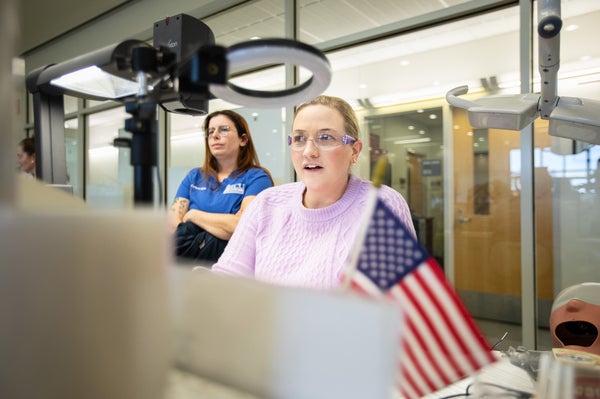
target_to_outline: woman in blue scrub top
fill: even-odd
[[[180,185],[169,213],[169,222],[171,230],[175,235],[176,247],[176,256],[181,260],[203,260],[216,261],[222,252],[236,227],[241,215],[256,195],[274,184],[269,171],[261,167],[246,120],[240,115],[230,110],[220,110],[208,115],[203,124],[207,151],[203,166],[190,171]]]

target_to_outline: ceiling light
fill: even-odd
[[[403,144],[408,144],[423,143],[430,142],[432,138],[428,137],[426,138],[418,138],[412,139],[400,140],[394,141],[394,144],[402,145]]]

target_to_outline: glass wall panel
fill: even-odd
[[[117,108],[89,115],[88,122],[88,145],[87,150],[88,162],[86,185],[86,200],[90,205],[101,208],[125,208],[133,206],[133,170],[130,164],[130,149],[114,147],[113,140],[118,137],[131,137],[131,134],[124,130],[125,120],[130,117],[122,107]]]
[[[518,188],[511,164],[511,149],[519,150],[519,132],[472,129],[465,115],[458,110],[452,111],[445,100],[446,93],[457,86],[468,85],[471,96],[517,93],[519,89],[519,12],[517,6],[494,12],[331,53],[329,57],[334,71],[332,83],[326,93],[344,98],[352,103],[362,120],[364,142],[369,143],[359,162],[359,173],[368,178],[370,166],[379,154],[386,153],[391,162],[387,183],[400,192],[408,201],[420,241],[443,266],[472,315],[476,318],[489,342],[496,342],[506,330],[511,330],[506,344],[520,345],[520,302],[521,296],[520,273],[520,212]],[[452,161],[450,170],[446,164],[448,159]],[[448,239],[448,234],[453,235],[454,241]]]
[[[84,144],[83,135],[79,128],[77,118],[65,120],[65,146],[67,177],[67,183],[73,186],[73,192],[75,196],[83,197],[84,165],[83,157],[84,151]]]
[[[64,108],[65,114],[75,113],[78,109],[78,98],[66,95],[64,97]]]
[[[553,298],[563,289],[584,282],[600,282],[600,255],[597,249],[600,244],[600,147],[548,135],[549,126],[547,121],[538,120],[535,125],[536,152],[535,157],[536,241],[536,263],[538,294],[538,317],[540,329],[548,329]],[[600,49],[590,38],[600,36],[600,3],[581,0],[570,0],[562,4],[563,27],[560,37],[560,65],[558,87],[558,94],[561,98],[572,97],[600,101]],[[539,67],[536,58],[535,71]],[[540,87],[538,78],[535,87]]]

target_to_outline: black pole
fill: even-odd
[[[157,164],[157,121],[156,114],[157,102],[152,95],[148,95],[147,82],[147,74],[156,72],[157,64],[157,49],[145,47],[137,47],[132,49],[131,67],[137,74],[140,87],[136,99],[125,104],[126,111],[134,117],[125,121],[125,129],[133,134],[131,141],[131,164],[134,168],[134,198],[136,205],[153,205],[153,169]]]
[[[27,88],[32,93],[33,99],[34,122],[36,161],[36,177],[48,184],[67,184],[66,153],[64,135],[64,104],[63,93],[51,94],[43,92],[37,85],[37,80],[42,70],[42,68],[30,74],[27,78]]]
[[[133,134],[130,145],[131,149],[131,164],[134,168],[134,200],[137,205],[153,205],[153,169],[157,164],[157,129],[156,110],[157,104],[151,101],[145,102],[136,100],[125,104],[126,111],[134,116],[125,121],[125,129]]]

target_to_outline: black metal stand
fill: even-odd
[[[153,185],[153,169],[157,164],[157,129],[156,110],[157,104],[151,101],[147,102],[140,100],[132,101],[125,104],[126,111],[134,117],[125,120],[125,129],[133,134],[130,141],[131,155],[131,164],[134,168],[134,200],[136,204],[143,205],[152,205],[154,192]]]
[[[119,140],[120,144],[128,145],[131,150],[131,164],[134,169],[134,200],[136,205],[153,205],[153,171],[157,164],[158,152],[157,141],[157,116],[156,112],[157,102],[153,96],[148,96],[146,74],[156,72],[157,64],[157,49],[139,47],[132,50],[132,68],[138,75],[138,82],[140,86],[138,94],[134,100],[125,103],[125,111],[133,116],[125,121],[125,129],[133,134],[131,139]]]
[[[49,93],[42,90],[37,86],[37,80],[44,69],[40,68],[28,75],[26,81],[27,87],[33,96],[33,101],[36,162],[36,177],[48,184],[67,184],[66,153],[64,136],[64,101],[62,93]]]

